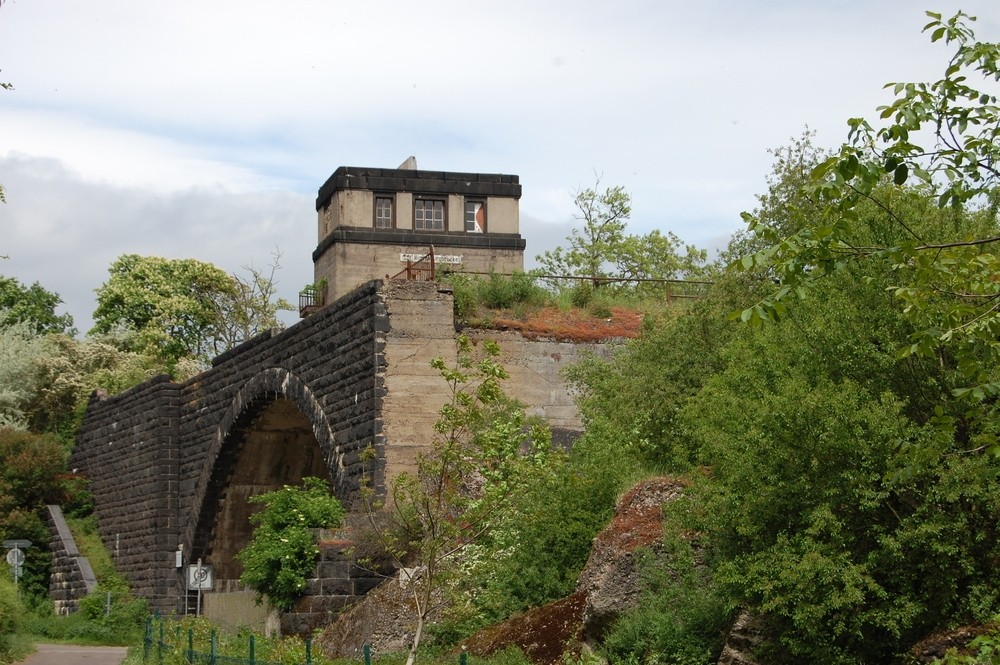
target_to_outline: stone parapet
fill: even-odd
[[[81,556],[59,506],[49,505],[47,509],[47,520],[51,531],[50,548],[53,557],[49,588],[54,607],[55,614],[62,616],[70,614],[78,609],[80,600],[96,588],[97,581],[87,558]]]

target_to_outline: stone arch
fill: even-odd
[[[337,448],[327,416],[313,393],[303,381],[285,368],[269,368],[252,377],[236,393],[219,420],[205,466],[199,479],[195,496],[199,502],[192,510],[196,520],[190,533],[191,557],[215,558],[223,564],[222,575],[228,580],[226,562],[249,538],[249,529],[246,525],[246,508],[236,508],[234,502],[247,506],[245,497],[299,481],[304,474],[326,476],[339,496],[343,492],[343,455]],[[296,443],[286,450],[287,441],[271,449],[274,454],[293,457],[298,469],[290,474],[280,466],[288,467],[287,458],[280,462],[272,457],[258,462],[253,458],[262,452],[261,441],[273,435],[276,430]],[[238,541],[228,544],[224,554],[218,554],[218,543],[230,539]],[[233,531],[231,514],[234,510],[240,525]],[[214,547],[217,553],[215,557],[209,556]]]

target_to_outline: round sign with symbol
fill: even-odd
[[[211,591],[213,587],[213,571],[211,565],[204,565],[200,564],[194,565],[190,565],[188,570],[187,587],[190,590],[204,590]]]
[[[25,560],[25,555],[23,551],[19,549],[14,549],[7,552],[6,559],[9,565],[16,567],[22,565]]]

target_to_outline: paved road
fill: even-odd
[[[123,647],[93,647],[70,645],[37,644],[35,652],[22,661],[22,665],[120,665],[126,654],[127,649]]]

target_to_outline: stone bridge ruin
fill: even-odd
[[[101,537],[138,595],[148,598],[153,609],[166,614],[187,611],[186,568],[199,559],[214,567],[214,595],[235,589],[241,568],[234,557],[251,538],[249,497],[315,476],[326,479],[339,499],[349,508],[357,499],[362,473],[369,473],[382,492],[394,475],[413,467],[416,453],[431,441],[433,424],[448,388],[429,364],[435,356],[455,357],[453,295],[435,282],[392,282],[373,279],[286,330],[265,333],[215,359],[210,369],[183,383],[161,375],[114,397],[92,396],[69,466],[90,480]],[[558,434],[570,435],[581,427],[571,397],[558,375],[559,369],[592,345],[524,340],[515,333],[470,333],[499,340],[511,378],[508,391],[529,406],[529,412],[545,416]],[[372,587],[375,581],[349,572],[350,567],[337,552],[324,555],[307,597],[293,612],[310,618],[299,624],[285,624],[285,630],[302,631]],[[364,462],[361,453],[371,446],[375,460]]]

